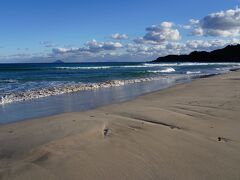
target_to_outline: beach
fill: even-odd
[[[8,124],[0,126],[0,179],[31,179],[38,180],[54,179],[58,180],[63,179],[134,179],[138,180],[143,179],[197,179],[240,179],[240,76],[240,72],[233,72],[225,74],[195,80],[190,83],[180,84],[173,87],[144,95],[130,101],[106,106],[87,111],[67,113],[48,117]]]

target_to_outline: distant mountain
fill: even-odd
[[[230,45],[222,49],[215,50],[210,52],[202,51],[196,51],[192,52],[188,55],[169,55],[164,57],[160,57],[153,61],[151,62],[240,62],[240,44],[236,45]]]
[[[65,62],[61,60],[57,60],[52,63],[63,63]]]

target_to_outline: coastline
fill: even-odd
[[[194,80],[190,83],[182,84],[141,96],[131,101],[106,106],[84,112],[67,113],[34,120],[29,120],[0,126],[0,179],[113,179],[240,179],[240,135],[239,131],[240,123],[237,119],[240,115],[240,97],[239,93],[240,85],[240,72],[232,72],[226,74]]]
[[[0,117],[0,125],[19,122],[22,121],[46,117],[65,113],[86,111],[98,108],[103,106],[129,101],[134,99],[140,96],[167,88],[168,88],[177,84],[190,82],[192,80],[189,78],[182,78],[174,79],[160,78],[159,80],[155,80],[137,83],[129,84],[124,84],[126,85],[116,87],[100,88],[96,90],[88,90],[72,93],[70,93],[42,98],[21,102],[19,102],[3,105],[0,108],[0,114],[3,114]]]

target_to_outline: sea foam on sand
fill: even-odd
[[[14,102],[23,101],[45,97],[63,94],[67,93],[71,93],[86,90],[95,90],[101,88],[106,88],[122,86],[128,84],[138,83],[156,80],[165,79],[171,80],[171,78],[163,77],[151,77],[147,78],[143,78],[127,80],[115,80],[97,83],[83,84],[69,84],[65,86],[56,87],[44,88],[34,90],[24,91],[26,92],[13,93],[5,95],[1,98],[0,104],[5,104]]]

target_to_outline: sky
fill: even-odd
[[[147,61],[170,54],[185,54],[195,50],[202,51],[202,50],[209,51],[220,48],[230,44],[236,44],[240,43],[240,13],[240,0],[167,0],[167,1],[155,0],[45,0],[37,1],[33,0],[0,0],[0,63],[43,62],[51,62],[59,59],[68,62],[91,62],[114,61]]]

